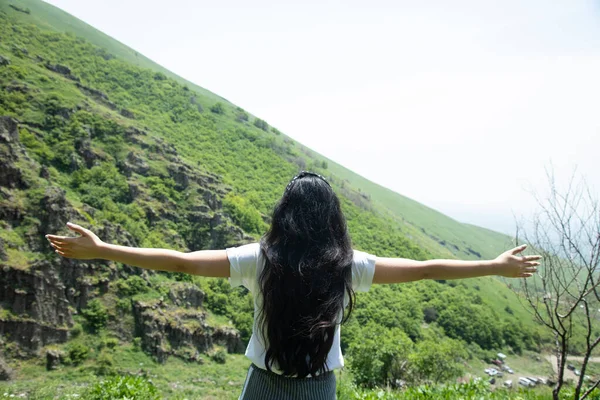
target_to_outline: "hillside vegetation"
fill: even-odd
[[[355,247],[377,255],[421,259],[434,257],[491,258],[510,245],[509,237],[478,227],[462,224],[407,198],[379,186],[308,149],[242,109],[174,75],[75,18],[40,1],[0,1],[0,6],[0,294],[1,368],[14,382],[0,384],[0,391],[38,393],[39,397],[83,393],[101,377],[129,375],[152,379],[160,396],[232,398],[239,393],[249,362],[241,355],[251,332],[253,306],[245,290],[230,288],[227,281],[169,273],[154,273],[111,262],[81,262],[58,258],[43,238],[46,233],[64,233],[67,220],[92,228],[105,241],[126,245],[170,248],[186,251],[229,247],[258,240],[268,225],[270,211],[291,177],[304,168],[326,175],[342,201]],[[401,285],[377,286],[359,297],[354,317],[341,331],[355,393],[377,386],[449,382],[464,374],[466,362],[492,357],[499,349],[517,354],[526,349],[539,351],[548,341],[509,289],[496,278],[461,281],[426,281]]]

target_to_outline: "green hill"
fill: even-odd
[[[81,392],[94,380],[92,373],[102,376],[140,374],[151,378],[164,396],[230,398],[239,392],[248,363],[241,354],[251,331],[252,303],[246,291],[229,289],[226,280],[194,278],[180,274],[154,273],[110,262],[78,262],[57,258],[42,235],[52,232],[65,232],[64,224],[71,220],[93,228],[103,240],[126,245],[173,248],[185,251],[226,247],[257,240],[268,224],[270,210],[292,176],[304,168],[326,175],[341,198],[355,247],[378,255],[423,259],[432,257],[491,258],[510,245],[510,238],[489,230],[461,223],[369,181],[305,147],[246,111],[175,75],[81,21],[41,1],[0,1],[0,271],[0,367],[14,377],[14,383],[0,384],[0,390],[35,392],[42,398]],[[461,363],[468,358],[482,358],[500,348],[515,351],[540,348],[545,340],[511,291],[499,280],[491,278],[452,282],[420,282],[404,285],[379,286],[358,298],[358,306],[351,322],[342,329],[342,341],[356,382],[366,386],[381,385],[395,378],[409,379],[413,382],[449,380],[462,373]],[[434,379],[422,362],[433,347],[448,355],[447,368]],[[375,331],[387,337],[382,342],[372,336]],[[409,370],[395,368],[405,360]]]

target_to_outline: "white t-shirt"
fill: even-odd
[[[258,279],[264,265],[264,261],[259,242],[238,247],[226,249],[228,258],[230,262],[230,283],[232,287],[245,286],[254,296],[255,317],[259,312],[259,302],[260,291]],[[375,267],[376,257],[370,254],[355,250],[352,265],[352,287],[357,292],[364,292],[368,291],[372,283]],[[245,355],[258,367],[265,369],[265,341],[257,325],[257,319],[254,318],[253,333],[246,350]],[[335,337],[327,358],[327,365],[330,370],[343,367],[344,362],[340,346],[340,326],[338,325],[335,331]],[[280,372],[275,369],[271,369],[275,372]]]

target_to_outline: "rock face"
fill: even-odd
[[[11,117],[0,116],[0,146],[0,162],[0,186],[11,188],[18,188],[23,189],[28,186],[21,171],[15,164],[25,152],[19,141],[18,124],[17,120]]]
[[[58,368],[61,363],[63,358],[63,354],[60,351],[56,350],[48,350],[46,353],[46,369],[49,370],[54,370]]]
[[[0,335],[18,344],[21,350],[26,351],[24,355],[35,355],[40,348],[47,345],[57,343],[62,343],[66,341],[68,337],[68,329],[64,328],[59,328],[42,324],[36,321],[20,320],[4,320],[0,319]]]
[[[234,328],[213,328],[206,323],[206,314],[197,308],[201,305],[204,293],[191,284],[182,284],[171,289],[169,296],[175,305],[170,305],[162,300],[151,301],[147,302],[135,301],[133,306],[136,331],[136,336],[141,337],[142,348],[153,356],[160,362],[165,362],[169,356],[173,355],[188,360],[197,360],[199,355],[208,351],[215,345],[220,345],[226,348],[229,353],[243,352],[244,348],[239,333]]]
[[[12,380],[14,375],[12,370],[6,363],[3,358],[0,357],[0,381],[5,381]]]
[[[67,341],[76,313],[87,306],[88,302],[110,290],[109,281],[139,272],[138,268],[119,266],[97,260],[88,262],[61,258],[53,253],[43,235],[50,233],[66,234],[65,225],[67,221],[84,221],[90,217],[96,218],[102,212],[85,203],[74,206],[63,189],[53,184],[52,164],[40,165],[21,143],[19,137],[19,120],[0,116],[0,229],[10,233],[0,239],[0,328],[0,338],[15,345],[7,356],[31,357],[45,355],[48,370],[56,368],[62,356],[54,350],[39,353],[46,346]],[[227,192],[217,176],[200,172],[181,160],[175,148],[164,140],[150,138],[147,132],[133,127],[124,130],[124,137],[137,148],[124,157],[119,169],[128,179],[129,201],[137,201],[141,210],[146,212],[146,224],[151,229],[167,220],[190,228],[178,234],[178,243],[192,251],[209,248],[221,248],[245,242],[250,238],[223,213],[221,199]],[[202,309],[205,293],[190,283],[172,282],[165,301],[133,302],[132,310],[135,323],[135,335],[141,337],[143,349],[163,362],[171,355],[198,362],[202,353],[210,352],[214,345],[224,346],[230,353],[244,351],[239,333],[234,328],[210,326]],[[175,190],[187,193],[196,200],[183,207],[170,200],[161,203],[148,197],[149,189],[138,175],[147,176],[151,173],[148,159],[157,160],[166,164],[162,177],[173,179]],[[110,160],[109,156],[94,144],[84,125],[81,137],[73,141],[72,169],[89,168]],[[102,224],[95,227],[96,234],[105,241],[128,246],[138,246],[136,239],[120,224],[98,217]],[[88,92],[105,103],[109,98],[101,92],[77,84],[83,93]],[[47,68],[68,77],[71,73],[69,68],[61,65],[47,64]],[[57,115],[62,119],[69,120],[77,109],[58,109]],[[24,257],[16,262],[11,258],[16,253],[36,254],[36,257]],[[39,141],[47,133],[30,130]],[[0,361],[0,376],[10,376],[10,369],[3,375],[4,364]],[[7,239],[18,235],[18,242]]]
[[[70,68],[66,66],[59,64],[52,64],[48,62],[43,65],[49,70],[52,71],[64,76],[68,79],[79,82],[79,78],[73,75]]]

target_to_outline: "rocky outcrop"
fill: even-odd
[[[66,295],[66,286],[48,262],[40,262],[28,270],[5,266],[0,269],[0,301],[15,315],[19,317],[41,321],[48,325],[65,327],[72,325],[72,314]]]
[[[24,94],[29,92],[30,90],[29,86],[26,85],[28,84],[23,84],[16,82],[11,82],[10,84],[5,87],[6,92],[11,93],[15,92]]]
[[[20,224],[23,219],[25,215],[25,211],[21,204],[18,203],[11,192],[7,189],[0,187],[0,220],[4,221],[10,225],[15,226]],[[1,159],[0,164],[1,166]]]
[[[190,360],[198,358],[198,353],[207,353],[217,344],[227,348],[228,352],[243,352],[243,346],[239,333],[233,328],[213,328],[206,323],[206,314],[200,310],[167,305],[163,300],[149,302],[135,301],[133,305],[136,333],[141,339],[142,348],[159,362],[164,363],[170,355]]]
[[[205,297],[205,293],[196,286],[191,284],[185,283],[179,283],[172,285],[169,291],[169,298],[174,305],[189,308],[198,308],[202,306]]]
[[[66,198],[66,193],[62,188],[52,186],[47,188],[43,197],[40,201],[39,208],[41,212],[38,218],[40,219],[40,227],[39,232],[43,235],[48,233],[57,232],[65,228],[66,222],[82,219],[84,219],[82,215],[74,209]]]
[[[120,114],[125,117],[130,119],[134,119],[135,117],[134,113],[124,108],[123,107],[120,111]]]
[[[0,158],[0,186],[23,189],[29,187],[21,170],[15,165],[19,158],[25,153],[19,141],[18,125],[19,123],[16,119],[6,116],[0,116],[0,146]]]
[[[99,90],[89,87],[83,85],[78,82],[76,85],[84,94],[91,97],[98,102],[104,105],[113,110],[114,110],[118,107],[114,103],[110,101],[107,95],[103,92]]]
[[[75,141],[74,146],[78,155],[83,159],[85,163],[87,168],[92,168],[92,167],[100,164],[100,162],[105,160],[105,157],[93,150],[90,138],[83,138]]]
[[[12,369],[8,365],[2,357],[0,357],[0,381],[5,381],[12,380],[14,376],[14,373]]]
[[[64,357],[63,353],[58,350],[48,350],[46,353],[46,369],[49,370],[54,370],[58,368],[62,362],[64,358]]]
[[[61,75],[62,75],[68,79],[78,82],[79,82],[79,78],[72,74],[72,72],[70,68],[64,65],[58,64],[51,64],[50,62],[46,62],[44,65],[48,70],[52,71]]]
[[[65,234],[67,221],[80,222],[102,213],[87,204],[72,205],[63,189],[53,185],[53,174],[51,165],[40,165],[29,156],[19,140],[19,121],[10,117],[0,117],[0,229],[15,229],[26,224],[28,229],[18,231],[22,242],[0,241],[0,306],[3,311],[0,321],[0,338],[15,344],[15,353],[21,356],[36,356],[44,346],[67,341],[74,314],[85,307],[90,300],[107,292],[112,278],[140,272],[132,267],[115,265],[97,260],[89,262],[66,259],[54,255],[43,235],[48,233]],[[146,213],[148,226],[167,220],[190,227],[173,240],[192,251],[209,248],[223,248],[229,245],[246,242],[249,238],[222,213],[221,199],[228,190],[216,175],[204,172],[182,161],[173,145],[161,139],[155,139],[139,128],[127,127],[123,134],[130,143],[139,145],[138,149],[130,152],[119,167],[125,176],[150,174],[149,158],[166,164],[166,173],[175,183],[175,188],[194,199],[183,208],[169,199],[165,202],[147,201],[149,195],[143,179],[131,178],[129,182],[130,200],[137,200]],[[167,302],[132,302],[136,335],[142,338],[143,349],[162,362],[172,355],[189,360],[200,360],[200,354],[212,352],[217,344],[231,352],[244,351],[239,333],[233,328],[209,326],[201,308],[206,294],[194,285],[180,282],[170,285]],[[90,135],[75,140],[71,168],[93,167],[102,161],[111,161],[110,157],[99,151]],[[138,246],[136,239],[119,224],[98,217],[102,224],[93,227],[101,240],[128,246]],[[55,369],[61,357],[51,351],[46,353],[47,368]],[[11,258],[15,249],[28,254],[37,253],[45,256],[36,258],[27,256],[15,263]],[[77,109],[55,108],[56,114],[68,120]],[[109,101],[104,93],[77,84],[81,91],[90,90],[103,101]],[[44,139],[43,126],[37,130],[29,129],[39,141]],[[68,67],[53,65],[57,73],[70,74]],[[21,190],[36,187],[33,196]]]
[[[142,156],[132,151],[128,153],[125,161],[121,162],[118,166],[120,170],[125,176],[130,177],[134,172],[141,175],[145,176],[149,173],[150,168],[148,164]]]
[[[65,342],[68,337],[68,329],[55,327],[43,324],[39,322],[31,320],[16,320],[0,319],[0,334],[9,340],[17,343],[21,349],[32,355],[37,353],[42,347],[50,344],[61,343]]]

